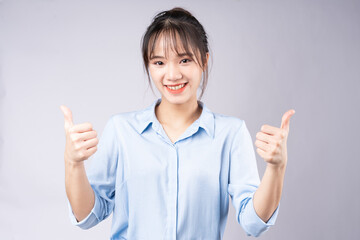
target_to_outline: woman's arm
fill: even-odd
[[[89,215],[94,206],[95,199],[94,192],[88,180],[83,162],[76,164],[73,163],[65,157],[65,183],[66,193],[68,198],[71,205],[72,210],[77,221],[79,222],[85,218]]]
[[[266,169],[259,187],[255,193],[253,198],[254,206],[255,210],[257,214],[265,223],[269,220],[279,204],[282,192],[284,176],[285,174],[285,167],[275,167],[268,165]]]
[[[267,125],[262,125],[261,132],[257,132],[255,144],[258,148],[256,149],[259,155],[267,162],[267,166],[259,187],[255,193],[253,199],[254,208],[258,216],[265,222],[269,220],[279,204],[281,197],[285,172],[287,161],[287,139],[289,131],[289,125],[290,117],[296,112],[293,110],[289,110],[283,115],[282,120],[281,127],[279,128]]]

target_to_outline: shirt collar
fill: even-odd
[[[136,129],[137,130],[139,134],[141,134],[146,130],[150,123],[152,123],[154,129],[157,130],[159,129],[161,125],[157,118],[156,119],[155,110],[155,106],[156,106],[161,102],[161,98],[156,99],[151,105],[144,109],[144,110],[137,112],[136,116],[135,116],[137,124]],[[208,109],[204,102],[198,100],[198,104],[203,108],[202,112],[199,118],[193,123],[193,127],[197,129],[199,127],[203,128],[209,136],[213,138],[214,136],[214,131],[215,125],[214,114],[210,111],[212,110]]]

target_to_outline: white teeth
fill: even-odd
[[[185,86],[185,84],[181,84],[183,85],[179,85],[175,87],[166,86],[169,88],[173,90],[177,90]]]

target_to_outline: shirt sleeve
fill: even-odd
[[[89,229],[108,217],[112,212],[114,207],[115,185],[117,163],[119,154],[116,132],[113,117],[111,117],[106,124],[102,134],[98,145],[98,149],[92,157],[94,158],[88,160],[90,165],[86,171],[88,179],[95,195],[95,200],[94,207],[86,218],[79,222],[78,222],[73,213],[69,200],[67,198],[70,219],[73,224],[83,229]]]
[[[279,205],[269,220],[265,223],[256,213],[253,204],[253,196],[260,183],[255,154],[251,137],[244,120],[242,120],[242,123],[235,136],[231,147],[228,192],[230,196],[236,212],[236,220],[242,227],[248,236],[253,236],[257,237],[267,230],[270,226],[274,225],[278,214]]]

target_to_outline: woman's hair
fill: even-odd
[[[160,36],[163,36],[165,40],[165,55],[167,55],[167,49],[170,43],[171,49],[178,53],[181,46],[184,48],[185,53],[191,57],[193,52],[196,61],[203,70],[203,81],[201,86],[201,90],[200,100],[208,83],[208,63],[206,64],[207,59],[206,55],[209,51],[207,35],[203,27],[195,17],[191,13],[184,9],[179,7],[176,7],[167,11],[163,11],[157,14],[148,28],[142,38],[141,43],[144,65],[148,78],[150,86],[153,92],[148,68],[149,64],[149,60],[153,53],[157,41]],[[177,44],[177,38],[181,40],[181,44]]]

